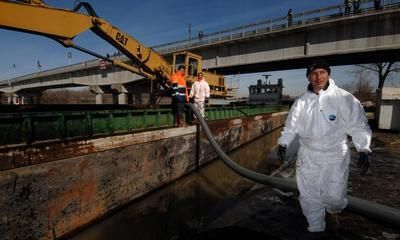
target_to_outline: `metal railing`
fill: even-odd
[[[272,19],[257,22],[233,28],[207,34],[205,34],[200,39],[199,37],[191,38],[154,46],[152,48],[162,54],[174,52],[219,43],[262,35],[294,28],[301,27],[318,23],[358,16],[379,12],[385,12],[400,8],[400,0],[385,0],[381,1],[381,8],[378,10],[374,9],[374,0],[362,0],[360,3],[359,13],[354,13],[352,9],[349,15],[345,15],[345,8],[344,4],[340,4],[318,9],[293,14],[291,23],[288,21],[288,17],[284,16]]]

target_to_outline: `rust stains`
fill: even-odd
[[[195,131],[195,125],[194,127],[165,129],[111,136],[101,137],[85,140],[71,140],[44,142],[33,143],[27,146],[26,145],[22,145],[0,148],[0,171],[15,168],[64,159],[93,153],[100,152],[132,145],[146,143],[183,135],[188,134],[193,134]]]
[[[44,143],[33,145],[29,147],[18,146],[11,149],[7,152],[0,148],[0,156],[8,156],[0,159],[0,166],[4,168],[16,168],[8,171],[0,171],[0,206],[8,206],[7,209],[0,208],[0,223],[5,222],[9,223],[6,233],[8,238],[15,238],[14,232],[20,232],[20,236],[30,236],[34,239],[54,239],[62,236],[102,216],[106,213],[183,175],[194,169],[195,157],[195,126],[176,130],[165,130],[144,133],[140,135],[131,134],[93,139],[82,141],[68,141],[57,143]],[[228,151],[257,137],[272,128],[280,127],[283,123],[284,118],[275,121],[267,115],[256,118],[242,118],[234,120],[222,120],[210,122],[210,127],[217,141],[222,144],[223,149]],[[216,155],[203,135],[201,139],[200,152],[200,160],[201,164],[214,159]],[[33,165],[23,168],[17,166],[22,166]]]
[[[51,175],[49,171],[49,181],[59,181],[63,178],[68,179],[72,182],[67,184],[61,189],[49,199],[48,212],[48,227],[54,229],[55,235],[60,236],[81,226],[104,214],[107,208],[101,199],[97,199],[96,195],[99,191],[96,186],[95,171],[95,167],[91,165],[89,160],[84,160],[76,166],[70,165],[63,169],[68,171],[53,171],[53,173],[58,175]],[[70,179],[68,178],[72,172],[77,177]]]

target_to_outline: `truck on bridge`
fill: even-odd
[[[189,87],[196,81],[198,72],[202,71],[202,60],[201,56],[186,51],[173,54],[172,65],[158,53],[150,48],[145,47],[140,42],[98,16],[90,4],[86,2],[79,2],[72,10],[66,9],[54,8],[47,5],[41,0],[19,0],[15,1],[7,0],[2,0],[0,3],[0,9],[2,9],[0,16],[0,28],[30,33],[45,36],[58,42],[68,48],[73,48],[109,62],[118,67],[140,75],[151,81],[156,81],[158,84],[152,84],[150,103],[155,103],[158,96],[163,95],[160,89],[170,89],[166,83],[173,73],[179,66],[184,65],[186,73],[188,86]],[[123,62],[118,57],[103,56],[90,50],[75,44],[73,40],[76,36],[89,29],[128,57],[131,62]],[[223,76],[212,72],[203,71],[204,75],[211,87],[211,96],[215,98],[224,98],[226,94],[225,80]],[[88,13],[83,15],[80,11],[83,7]]]

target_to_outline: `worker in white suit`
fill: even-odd
[[[325,61],[321,60],[309,65],[306,75],[309,81],[308,90],[297,99],[290,111],[279,141],[278,157],[284,162],[286,148],[298,134],[300,145],[296,167],[296,179],[300,194],[299,199],[303,213],[309,225],[308,231],[314,233],[324,232],[326,227],[325,216],[326,211],[330,219],[334,218],[338,228],[337,214],[345,208],[348,202],[346,197],[347,191],[347,183],[349,171],[350,153],[347,143],[347,136],[351,136],[353,144],[359,153],[359,159],[358,164],[361,169],[361,175],[365,175],[370,165],[368,155],[371,151],[370,147],[371,139],[371,130],[367,122],[364,111],[359,101],[351,94],[335,85],[334,80],[329,78],[331,70]]]
[[[194,104],[197,109],[201,114],[204,119],[205,116],[205,106],[209,101],[210,93],[210,89],[209,85],[205,79],[204,79],[202,71],[198,74],[198,78],[196,82],[192,85],[189,96],[190,99],[193,99]]]

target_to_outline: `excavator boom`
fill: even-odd
[[[159,80],[164,89],[170,88],[166,83],[174,71],[181,65],[185,66],[187,79],[189,88],[197,79],[197,75],[202,69],[202,60],[201,56],[187,52],[173,53],[172,65],[167,61],[158,53],[150,48],[145,47],[140,42],[98,16],[89,3],[84,2],[80,2],[72,9],[63,9],[51,7],[47,5],[41,0],[0,0],[0,28],[40,35],[50,38],[60,43],[65,47],[70,47],[108,61],[121,68],[138,74],[150,80]],[[123,62],[117,58],[112,58],[98,54],[92,51],[75,44],[73,40],[75,37],[88,30],[90,30],[116,48],[122,53],[128,57],[131,62]],[[214,73],[204,72],[211,87],[211,95],[221,99],[226,96],[225,80],[223,76]],[[85,9],[87,13],[80,13],[81,8]]]
[[[99,18],[89,4],[85,3],[81,3],[88,11],[90,15],[87,15],[77,12],[78,8],[73,10],[54,8],[48,6],[38,0],[30,1],[17,2],[6,0],[0,0],[0,28],[31,33],[48,37],[57,41],[66,47],[73,47],[85,52],[92,53],[80,47],[76,47],[73,42],[74,37],[89,29],[116,48],[128,57],[136,66],[129,65],[118,60],[105,59],[116,65],[127,70],[140,74],[151,80],[161,79],[169,79],[172,71],[171,67],[165,59],[159,54],[151,49],[144,46],[138,41],[101,18]]]

